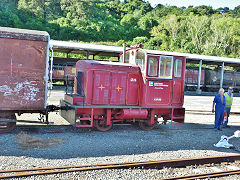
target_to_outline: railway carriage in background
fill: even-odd
[[[76,71],[76,70],[75,66],[63,65],[53,65],[52,74],[52,82],[54,83],[59,82],[63,82],[63,83],[65,86],[67,81],[70,85],[73,83]],[[49,75],[50,77],[50,74]]]
[[[186,66],[185,79],[185,91],[195,91],[197,89],[198,79],[198,75],[199,69],[197,67],[193,67],[189,66],[191,67]],[[201,72],[200,87],[203,88],[205,84],[205,71],[203,68]]]
[[[221,69],[216,67],[215,69],[203,68],[201,72],[200,86],[203,91],[210,92],[216,92],[220,89],[219,88],[221,73]],[[240,72],[238,71],[232,71],[226,70],[224,71],[223,82],[223,88],[227,90],[229,86],[234,87],[234,92],[239,92],[240,90]],[[198,79],[198,68],[196,67],[187,66],[186,68],[185,79],[185,91],[194,91],[197,89]]]
[[[170,119],[172,124],[180,124],[184,123],[185,109],[183,108],[184,94],[184,83],[186,58],[182,56],[177,56],[173,53],[158,51],[153,51],[133,48],[126,51],[126,55],[124,59],[122,54],[121,58],[123,63],[104,62],[89,60],[79,60],[76,64],[75,92],[72,94],[66,94],[61,102],[61,107],[60,114],[71,124],[77,127],[94,127],[101,131],[106,131],[110,129],[113,123],[138,123],[139,127],[144,130],[151,130],[161,117],[165,122]]]

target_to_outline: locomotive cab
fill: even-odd
[[[182,107],[184,98],[184,88],[185,66],[186,61],[184,56],[175,56],[174,53],[169,53],[167,52],[137,49],[134,48],[126,51],[125,59],[123,61],[123,57],[121,54],[121,58],[124,63],[128,63],[138,65],[141,69],[143,78],[142,95],[141,101],[141,106],[154,107],[164,106],[165,107]]]

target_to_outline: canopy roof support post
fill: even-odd
[[[197,94],[201,94],[201,92],[202,92],[200,87],[201,83],[201,78],[202,74],[201,76],[202,70],[202,60],[200,60],[199,65],[198,78],[197,90],[196,91]]]
[[[121,61],[123,64],[125,62],[126,50],[126,43],[124,41],[123,46],[123,55]]]
[[[90,55],[88,50],[87,52],[86,50],[86,60],[89,60],[89,55]]]
[[[53,87],[52,83],[53,83],[52,77],[53,75],[53,47],[50,47],[51,53],[50,66],[50,89],[54,88]]]
[[[223,88],[223,84],[224,70],[224,61],[222,64],[221,73],[220,86],[220,88]]]

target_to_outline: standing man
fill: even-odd
[[[216,130],[220,130],[221,132],[221,126],[224,115],[225,105],[225,101],[224,90],[222,87],[219,91],[219,92],[215,97],[213,103],[212,110],[213,114],[215,111],[215,118],[214,129]]]
[[[233,93],[233,89],[234,88],[230,87],[228,89],[228,93],[227,91],[224,95],[226,99],[225,112],[227,112],[227,119],[224,123],[223,121],[223,127],[230,128],[230,126],[228,124],[228,120],[230,113],[233,100],[233,95],[232,91]]]

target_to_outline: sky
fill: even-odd
[[[154,8],[157,4],[170,5],[174,5],[178,7],[182,7],[183,6],[188,7],[190,5],[196,6],[203,5],[209,5],[213,7],[213,9],[216,9],[220,7],[230,7],[228,8],[233,9],[237,6],[240,5],[240,0],[148,0]]]

